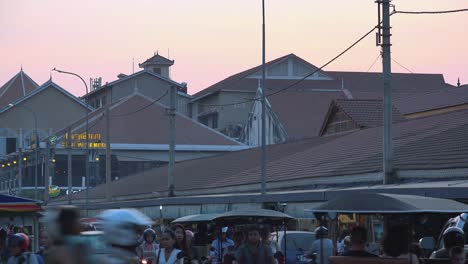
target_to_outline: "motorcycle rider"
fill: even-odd
[[[11,257],[8,260],[7,264],[37,264],[38,262],[37,256],[28,251],[29,244],[30,242],[28,236],[22,233],[16,233],[18,234],[11,235],[8,239],[8,249],[9,247]]]
[[[139,263],[139,259],[136,253],[136,249],[138,246],[139,235],[145,226],[152,224],[152,221],[145,215],[134,209],[112,209],[105,211],[98,216],[102,221],[102,225],[105,236],[110,247],[107,256],[107,263],[114,264],[135,264]]]
[[[143,236],[144,240],[141,245],[137,248],[137,253],[140,260],[146,260],[148,264],[149,263],[154,263],[153,261],[156,259],[159,246],[156,242],[156,233],[152,228],[148,228],[144,231]]]
[[[449,253],[452,247],[458,247],[456,246],[463,248],[464,246],[465,237],[464,236],[464,232],[461,228],[453,226],[448,228],[444,231],[443,236],[444,248],[440,249],[436,251],[431,254],[430,258],[449,258]]]

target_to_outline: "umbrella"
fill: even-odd
[[[257,209],[253,210],[244,210],[230,211],[219,215],[213,220],[217,222],[228,223],[240,223],[238,224],[247,223],[280,223],[287,222],[290,220],[294,219],[294,218],[284,213],[272,210],[264,209]]]
[[[386,214],[399,213],[403,214],[408,213],[426,213],[430,212],[435,213],[457,213],[468,212],[468,205],[453,200],[412,195],[405,195],[381,193],[349,193],[328,201],[312,209],[306,209],[306,211],[315,212],[349,213],[372,214]]]
[[[214,219],[215,218],[221,214],[197,214],[195,215],[190,215],[178,218],[171,222],[174,223],[182,223],[186,224],[193,223],[193,224],[200,223],[205,223],[212,222]]]

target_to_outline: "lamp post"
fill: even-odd
[[[38,198],[37,194],[38,180],[38,156],[39,142],[39,138],[37,126],[37,116],[35,112],[30,108],[27,106],[19,105],[15,106],[20,107],[26,110],[32,114],[34,119],[34,126],[36,146],[35,147],[35,166],[34,185],[34,199],[37,200]],[[8,106],[12,107],[16,105],[10,104]],[[19,186],[21,191],[22,186]]]
[[[86,191],[86,216],[88,216],[88,212],[89,192],[89,143],[89,108],[88,98],[86,98],[86,108],[87,106],[86,113],[86,144],[85,165],[85,171]],[[89,95],[88,94],[88,88],[87,84],[83,78],[79,75],[75,73],[64,71],[54,68],[53,71],[60,73],[72,75],[79,78],[83,83],[84,84],[86,89],[86,93],[85,96]]]

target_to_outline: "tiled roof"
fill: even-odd
[[[395,102],[395,104],[400,111],[404,114],[408,114],[438,109],[454,106],[465,104],[468,104],[468,85],[460,86],[461,87],[452,88],[434,92],[424,94],[420,94],[398,99]]]
[[[12,103],[21,98],[25,96],[38,87],[38,84],[34,81],[22,70],[0,88],[0,109],[4,107],[8,106],[8,104]]]
[[[149,64],[150,65],[154,64],[161,65],[169,65],[169,66],[174,64],[174,60],[170,60],[156,53],[156,54],[139,65],[141,67],[143,67]]]
[[[137,93],[112,104],[110,108],[110,118],[111,144],[169,144],[169,118],[167,114],[167,107],[143,95]],[[176,144],[181,145],[231,145],[238,146],[242,144],[200,123],[181,114],[176,114]],[[102,136],[102,141],[106,140],[105,134],[106,130],[105,107],[91,113],[89,123],[90,133],[100,133]],[[85,132],[85,118],[73,125],[75,132]],[[59,134],[64,133],[65,129]]]
[[[348,99],[338,99],[334,101],[331,107],[336,106],[347,114],[354,122],[361,127],[366,128],[380,126],[383,124],[383,100],[376,100],[368,99],[370,100]],[[406,119],[402,115],[396,107],[392,107],[392,112],[393,116],[392,122],[397,123],[402,121]]]
[[[351,91],[354,98],[365,99],[376,99],[381,98],[383,91],[383,87],[382,74],[378,72],[350,72],[328,71],[322,71],[322,73],[334,79],[332,80],[303,80],[300,84],[289,89],[290,90],[325,89],[339,89],[344,88]],[[445,82],[442,74],[395,73],[392,73],[392,91],[397,94],[408,95],[418,93],[424,93],[442,90],[448,88]],[[256,91],[259,82],[255,79],[245,79],[249,76],[255,73],[261,69],[260,65],[231,76],[200,91],[192,96],[196,99],[209,93],[213,93],[223,90],[241,90]],[[268,80],[266,87],[273,90],[279,90],[298,80],[290,80],[288,84],[280,86],[276,84],[286,84],[281,80]],[[266,63],[267,67],[280,62],[289,58],[295,58],[315,68],[318,68],[313,65],[293,54],[289,54]],[[354,93],[359,93],[359,96],[354,96]]]
[[[317,136],[319,133],[323,122],[331,102],[336,99],[345,98],[343,91],[331,91],[327,92],[323,91],[309,91],[307,92],[288,92],[280,93],[274,96],[269,97],[273,110],[277,115],[280,121],[286,129],[288,136],[288,140],[300,140]]]
[[[354,132],[338,137],[318,137],[286,144],[269,145],[267,149],[268,156],[267,171],[268,182],[286,183],[295,180],[312,180],[318,177],[328,177],[350,175],[358,175],[366,173],[382,173],[382,127],[375,127]],[[430,170],[468,168],[468,110],[454,112],[401,122],[394,125],[394,167],[396,171],[407,170]],[[261,173],[261,155],[260,148],[247,150],[177,163],[175,167],[175,181],[176,191],[191,190],[203,195],[205,190],[215,190],[222,187],[232,187],[260,183]],[[150,194],[156,191],[163,192],[167,190],[167,168],[163,167],[150,170],[112,183],[113,194],[117,196],[144,194]],[[91,198],[104,198],[105,185],[94,187],[89,193]],[[79,193],[76,197],[84,197],[84,193]],[[302,184],[296,188],[306,188]]]

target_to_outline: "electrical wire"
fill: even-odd
[[[373,62],[366,71],[367,74],[374,66],[379,59],[380,57],[381,59],[381,55],[379,52],[379,54]]]
[[[394,62],[401,67],[411,73],[415,73],[414,72],[410,70],[410,69],[406,67],[394,59],[392,57],[392,61]]]
[[[464,9],[447,10],[439,11],[399,11],[395,10],[391,13],[396,14],[446,14],[451,13],[466,12],[468,11],[468,7]]]
[[[287,90],[299,84],[314,74],[320,71],[327,66],[339,58],[350,50],[360,42],[372,33],[379,25],[378,25],[376,26],[375,26],[356,41],[349,46],[340,53],[324,64],[320,67],[293,83],[274,92],[264,95],[267,97],[273,96],[277,94]],[[205,106],[218,107],[238,105],[254,101],[258,101],[261,99],[257,97],[243,101],[225,104],[200,104],[198,105]]]
[[[137,110],[123,114],[117,115],[110,115],[110,117],[119,117],[131,115],[144,110],[157,102],[163,99],[168,93],[168,91],[166,91],[163,95],[153,101],[147,105]]]

